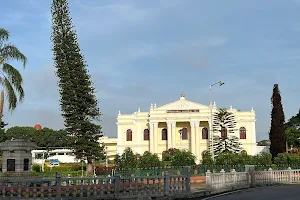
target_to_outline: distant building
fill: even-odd
[[[49,159],[58,159],[60,163],[76,163],[82,161],[77,159],[76,158],[72,150],[68,149],[55,149],[50,151],[44,150],[33,150],[31,151],[32,155],[32,163],[39,164],[41,164],[46,161],[45,160],[46,158]]]
[[[106,153],[107,151],[108,160],[114,160],[115,157],[117,153],[117,147],[118,139],[116,138],[110,138],[106,136],[104,136],[100,138],[98,142],[101,144],[99,145],[104,145],[105,149]]]

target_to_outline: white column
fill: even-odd
[[[176,146],[176,122],[173,122],[172,125],[172,134],[171,132],[172,138],[172,148],[175,148]]]
[[[201,153],[200,152],[200,140],[201,130],[199,134],[199,128],[200,122],[198,121],[199,122],[194,122],[195,130],[195,154],[197,158],[198,162],[199,161]]]
[[[149,147],[150,147],[149,151],[152,153],[154,153],[154,124],[152,123],[149,124],[150,129],[150,133],[149,144],[150,142]]]
[[[191,138],[190,139],[191,149],[190,149],[193,154],[195,155],[195,123],[194,122],[190,122],[191,130],[191,135],[190,133]]]
[[[159,153],[157,152],[158,150],[158,123],[154,123],[154,153]]]
[[[212,139],[214,134],[213,129],[213,123],[212,125],[213,121],[211,124],[211,120],[212,118],[213,120],[213,116],[211,119],[211,115],[209,118],[209,133],[208,137],[209,135],[208,140],[208,148],[211,148],[213,144],[211,142],[212,140],[210,139]],[[213,153],[211,149],[210,153],[212,154]],[[212,111],[212,116],[214,113],[212,109]]]
[[[137,150],[139,154],[143,153],[145,152],[141,152],[141,147],[142,149],[141,145],[143,136],[143,132],[141,130],[141,126],[139,122],[137,122],[137,134],[136,132],[137,138],[137,142],[138,146]]]
[[[121,125],[117,123],[118,131],[118,135],[117,148],[117,152],[120,156],[123,152],[123,148],[121,147],[124,143],[125,142],[123,133],[122,132],[122,127]]]
[[[172,123],[174,122],[167,122],[167,147],[168,149],[172,147]]]
[[[252,149],[252,155],[255,155],[256,151],[256,145],[257,147],[256,142],[256,130],[255,121],[256,121],[255,119],[252,123],[252,128],[251,137],[251,141],[252,145],[251,143]],[[248,137],[248,133],[249,134],[251,133],[246,132],[247,135],[245,136]]]

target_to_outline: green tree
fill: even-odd
[[[6,136],[7,140],[16,139],[25,139],[34,142],[38,142],[38,138],[39,138],[37,131],[32,127],[27,127],[15,126],[6,130]]]
[[[201,164],[204,165],[214,165],[214,159],[213,161],[212,156],[210,152],[209,151],[205,151],[202,153],[202,157]]]
[[[56,74],[59,79],[60,102],[62,114],[64,118],[66,130],[70,134],[75,133],[72,139],[72,147],[74,150],[76,157],[80,159],[86,158],[88,162],[88,173],[92,172],[92,161],[100,159],[104,156],[103,150],[99,145],[98,141],[101,136],[101,126],[94,122],[100,121],[101,114],[98,107],[94,89],[87,69],[87,65],[82,54],[77,40],[77,36],[71,19],[67,0],[53,0],[52,9],[52,35],[54,58],[54,64],[56,68]]]
[[[296,154],[285,153],[281,153],[277,155],[274,159],[274,164],[279,165],[299,165],[300,163],[300,156]]]
[[[153,154],[148,151],[147,151],[139,158],[138,163],[140,168],[146,168],[161,167],[162,165],[161,161],[160,161],[158,156],[157,154]]]
[[[217,156],[215,161],[217,165],[248,165],[253,163],[253,157],[250,155],[246,155],[248,154],[244,152],[240,153],[234,153],[229,151],[227,152],[223,152],[221,153]]]
[[[114,160],[115,165],[118,167],[120,167],[120,166],[122,159],[121,161],[121,156],[118,154],[116,154]]]
[[[133,169],[137,168],[138,164],[138,160],[136,155],[133,152],[131,148],[127,147],[124,151],[119,159],[119,164],[120,162],[119,167],[122,169],[131,169],[129,168]]]
[[[23,67],[26,67],[27,59],[25,55],[21,53],[21,51],[14,45],[8,42],[10,35],[6,29],[0,28],[0,65],[1,69],[0,70],[1,84],[3,88],[1,92],[0,111],[0,118],[3,115],[4,99],[5,96],[8,103],[8,108],[11,112],[16,108],[17,104],[23,100],[24,96],[24,92],[22,84],[23,84],[23,80],[21,75],[19,71],[13,66],[8,62],[15,61],[20,61],[23,63]]]
[[[8,125],[8,124],[3,121],[3,117],[1,118],[0,119],[0,143],[6,141],[7,139],[5,132],[5,131],[4,127]]]
[[[300,108],[298,112],[295,116],[293,116],[289,119],[287,123],[285,123],[285,128],[287,129],[292,128],[296,128],[294,129],[300,130]]]
[[[169,151],[163,151],[162,154],[162,161],[167,162],[171,161],[172,156]]]
[[[215,159],[216,166],[217,165],[235,165],[239,164],[239,158],[237,153],[234,153],[229,151],[225,151],[220,153],[219,153]]]
[[[211,146],[210,147],[213,151],[215,156],[225,151],[226,152],[228,151],[236,153],[240,153],[242,149],[241,144],[239,141],[239,138],[233,135],[237,129],[236,128],[236,121],[234,116],[232,112],[228,112],[226,108],[221,108],[214,114],[213,123],[213,133],[214,131],[213,141],[210,141]],[[219,135],[215,135],[216,132]],[[222,136],[217,136],[220,135]]]
[[[300,130],[296,129],[298,128],[291,127],[289,129],[288,127],[285,131],[287,142],[289,147],[291,146],[296,147],[300,147]]]
[[[71,136],[68,135],[67,131],[63,130],[55,130],[48,128],[45,127],[40,130],[36,131],[37,132],[36,136],[36,140],[39,147],[46,147],[46,149],[49,149],[55,147],[63,147],[68,148],[71,146],[70,141]]]
[[[272,155],[269,153],[264,152],[259,154],[258,154],[254,156],[253,157],[253,164],[255,165],[270,166],[272,163]]]
[[[170,162],[172,157],[177,149],[175,148],[170,148],[167,150],[162,152],[162,160],[165,162]]]
[[[40,130],[37,130],[32,127],[24,127],[16,126],[10,128],[6,130],[5,135],[6,140],[17,139],[25,139],[36,143],[38,147],[44,147],[48,149],[55,147],[64,147],[68,148],[70,145],[70,137],[65,130],[55,130],[45,127]]]
[[[269,134],[269,138],[271,142],[270,148],[270,152],[272,155],[273,160],[277,155],[277,154],[286,152],[286,140],[285,127],[284,122],[285,124],[285,118],[281,101],[281,97],[280,92],[278,85],[279,84],[274,84],[273,93],[271,99],[272,104],[271,121],[271,126]]]
[[[196,158],[190,151],[182,150],[175,150],[175,151],[171,159],[171,165],[174,166],[192,166],[196,164],[195,162]]]

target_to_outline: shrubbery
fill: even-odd
[[[35,172],[41,172],[41,166],[42,165],[34,164],[32,166],[32,171]]]
[[[171,165],[174,166],[191,166],[195,165],[196,158],[190,151],[182,150],[176,150],[173,155],[171,159]]]
[[[246,165],[267,166],[272,166],[273,163],[276,167],[277,166],[282,165],[300,165],[300,155],[298,154],[283,153],[279,154],[275,157],[274,162],[272,162],[272,155],[269,153],[262,153],[254,156],[248,155],[244,152],[237,154],[239,153],[226,152],[220,153],[215,159],[215,161],[213,161],[210,153],[206,152],[202,154],[202,159],[201,164],[204,165],[230,165],[228,166],[237,165]]]
[[[85,172],[86,170],[86,165],[83,166],[83,167],[79,165],[75,165],[71,166],[56,166],[52,167],[52,168],[48,166],[44,166],[44,172],[68,172],[81,171],[83,169]],[[42,166],[37,164],[33,164],[32,167],[32,171],[35,172],[41,172],[42,168]]]
[[[298,154],[282,153],[281,153],[277,155],[274,160],[274,164],[279,165],[300,165],[300,155]]]
[[[162,160],[161,162],[157,154],[153,154],[147,151],[141,156],[135,155],[131,149],[132,148],[126,148],[123,153],[122,155],[116,155],[115,160],[116,165],[120,169],[149,168],[153,168],[158,167],[158,168],[167,166],[169,163],[173,166],[188,166],[195,165],[195,162],[196,158],[191,152],[183,150],[171,149],[169,151],[165,151],[162,156]]]

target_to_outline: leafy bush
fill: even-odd
[[[201,164],[204,165],[214,165],[214,161],[213,161],[211,153],[209,151],[205,151],[202,153],[202,157]]]
[[[253,156],[253,160],[252,164],[255,165],[269,166],[272,165],[272,155],[269,153],[267,153],[263,152],[263,153]]]
[[[274,160],[274,164],[279,165],[300,165],[300,156],[296,154],[282,153],[281,153],[277,155]]]
[[[65,172],[80,171],[82,170],[82,167],[80,166],[56,166],[52,167],[52,170],[51,167],[45,166],[44,171],[47,172]],[[84,164],[83,169],[85,171],[86,171],[86,167]]]
[[[131,148],[127,147],[129,148],[126,148],[121,156],[117,155],[116,154],[115,161],[117,165],[120,169],[124,169],[137,168],[138,164],[138,160],[137,155],[134,154]]]
[[[144,152],[143,156],[140,157],[138,161],[139,161],[138,164],[140,168],[147,168],[160,167],[162,166],[162,162],[160,161],[158,156],[156,155],[158,154],[153,154],[147,151],[145,152]]]
[[[37,164],[33,164],[32,167],[32,171],[35,172],[41,172],[41,168],[42,166]]]
[[[192,166],[196,164],[195,162],[196,158],[190,151],[182,150],[176,150],[173,155],[171,159],[171,165],[174,166]]]

